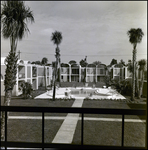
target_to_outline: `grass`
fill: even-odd
[[[42,121],[40,120],[17,120],[13,119],[15,120],[9,120],[8,125],[8,130],[7,137],[8,141],[12,141],[27,142],[41,142],[42,140]]]
[[[121,139],[122,123],[120,122],[92,121],[85,120],[84,123],[84,144],[93,145],[102,145],[111,146],[115,145],[116,146],[120,146],[121,144]],[[145,146],[145,132],[146,124],[144,123],[139,123],[125,122],[124,142],[124,146],[128,146],[143,147]],[[114,108],[123,109],[146,109],[146,105],[142,104],[132,103],[127,103],[127,101],[120,101],[102,100],[96,101],[88,100],[84,100],[82,107],[89,108],[111,108],[116,109]],[[81,120],[79,120],[76,128],[72,144],[80,144],[81,142]],[[114,115],[94,114],[85,114],[84,117],[106,118],[121,118],[121,115]],[[125,119],[146,119],[146,116],[126,115],[125,114]]]
[[[90,121],[86,120],[84,123],[84,144],[91,145],[117,146],[121,146],[121,135],[122,127],[121,122],[116,122]],[[124,142],[124,146],[129,146],[144,147],[145,145],[145,127],[144,123],[125,123]],[[81,140],[81,121],[78,121],[73,140],[72,144],[80,144]]]
[[[110,122],[96,121],[92,121],[84,120],[84,144],[97,145],[121,145],[121,122]],[[8,119],[8,141],[13,141],[36,142],[41,142],[42,140],[41,126],[42,120],[32,120],[26,119],[28,120]],[[134,103],[129,101],[128,96],[126,101],[120,100],[116,101],[110,100],[84,100],[82,107],[93,108],[104,108],[133,109],[146,109],[146,105],[142,104],[139,104],[138,100]],[[144,146],[145,142],[145,123],[129,123],[125,122],[125,136],[124,140],[125,142],[125,146]],[[20,96],[18,97],[12,97],[10,105],[13,106],[32,106],[39,107],[37,106],[50,107],[71,107],[74,101],[72,100],[68,101],[62,100],[51,101],[53,100],[46,100],[24,99]],[[64,120],[45,120],[45,143],[51,143],[61,125]],[[79,120],[75,131],[73,140],[72,144],[80,144],[81,136],[81,121]],[[8,114],[11,116],[41,116],[41,113],[12,112]],[[83,116],[89,117],[121,118],[121,115],[107,115],[97,114],[91,115],[93,114],[86,114]],[[66,116],[66,113],[45,113],[45,116]],[[34,96],[40,95],[46,91],[42,88],[37,91],[34,91]],[[127,118],[139,119],[139,116],[125,116],[125,120]],[[1,106],[3,103],[5,97],[1,97]],[[141,119],[145,119],[145,117],[141,117]]]
[[[71,107],[74,101],[70,100],[72,101],[67,101],[61,100],[63,101],[59,100],[61,101],[56,100],[58,101],[46,100],[25,100],[22,99],[18,100],[11,100],[11,101],[10,105],[13,106],[28,106],[43,107]],[[38,113],[34,113],[30,112],[32,113],[24,112],[10,112],[10,115],[17,116],[23,115],[24,116],[30,116],[28,115],[34,116],[38,116]],[[65,116],[68,114],[66,113],[48,113],[48,116]]]
[[[42,120],[17,120],[13,119],[15,120],[9,120],[8,127],[8,132],[7,137],[8,141],[12,141],[27,142],[36,142],[41,143],[42,141]],[[45,139],[44,137],[45,143],[51,143],[56,134],[60,127],[63,121],[64,120],[45,120],[45,129],[44,127],[45,135]]]

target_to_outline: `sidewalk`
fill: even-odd
[[[72,143],[73,138],[74,134],[77,124],[77,123],[79,119],[79,114],[69,113],[66,117],[60,128],[52,142],[53,143]],[[76,99],[73,104],[72,107],[82,107],[83,101],[83,99]]]

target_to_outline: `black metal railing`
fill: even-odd
[[[89,148],[93,149],[94,148],[113,149],[140,149],[146,149],[147,147],[147,118],[146,121],[146,126],[145,147],[128,147],[124,146],[124,116],[127,115],[141,115],[146,116],[147,112],[147,110],[137,109],[117,109],[97,108],[90,108],[64,107],[39,107],[15,106],[1,106],[1,111],[5,111],[5,141],[1,141],[1,146],[6,148],[4,149],[6,150],[8,146],[9,147],[16,147],[35,148],[41,148],[44,150],[44,148]],[[83,141],[84,135],[83,137],[84,129],[84,114],[107,114],[122,115],[122,131],[121,142],[121,146],[112,146],[84,145]],[[47,113],[77,113],[81,114],[81,145],[65,144],[58,144],[48,143],[44,143],[44,115],[45,111]],[[7,139],[7,112],[38,112],[42,113],[42,143],[21,142],[8,142]]]

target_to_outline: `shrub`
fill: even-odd
[[[108,75],[104,77],[104,81],[107,87],[111,86],[112,82],[111,79],[112,78]]]
[[[115,87],[118,92],[124,95],[130,96],[132,91],[132,89],[131,82],[128,80],[125,79],[120,81],[114,80],[113,82]]]
[[[23,97],[26,99],[30,97],[31,97],[33,90],[32,85],[28,82],[23,81],[20,86],[21,86],[23,94]]]

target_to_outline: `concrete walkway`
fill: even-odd
[[[93,121],[103,121],[112,122],[110,121],[115,122],[122,122],[122,119],[118,118],[100,118],[88,117],[84,117],[84,120]],[[35,120],[40,120],[43,118],[40,116],[8,116],[9,119],[16,119],[14,120],[18,119],[22,120],[21,119],[23,120],[25,119],[28,120],[26,119],[32,120],[30,119]],[[58,116],[60,117],[54,116],[45,116],[45,119],[48,120],[64,120],[67,118],[65,117]],[[142,123],[146,122],[146,120],[136,119],[124,119],[124,122],[144,122]],[[81,120],[81,117],[79,117],[79,120]]]
[[[60,128],[52,142],[53,143],[72,143],[73,138],[77,123],[79,119],[79,114],[69,113],[66,117]],[[83,101],[83,99],[76,99],[73,104],[72,107],[82,107]]]

